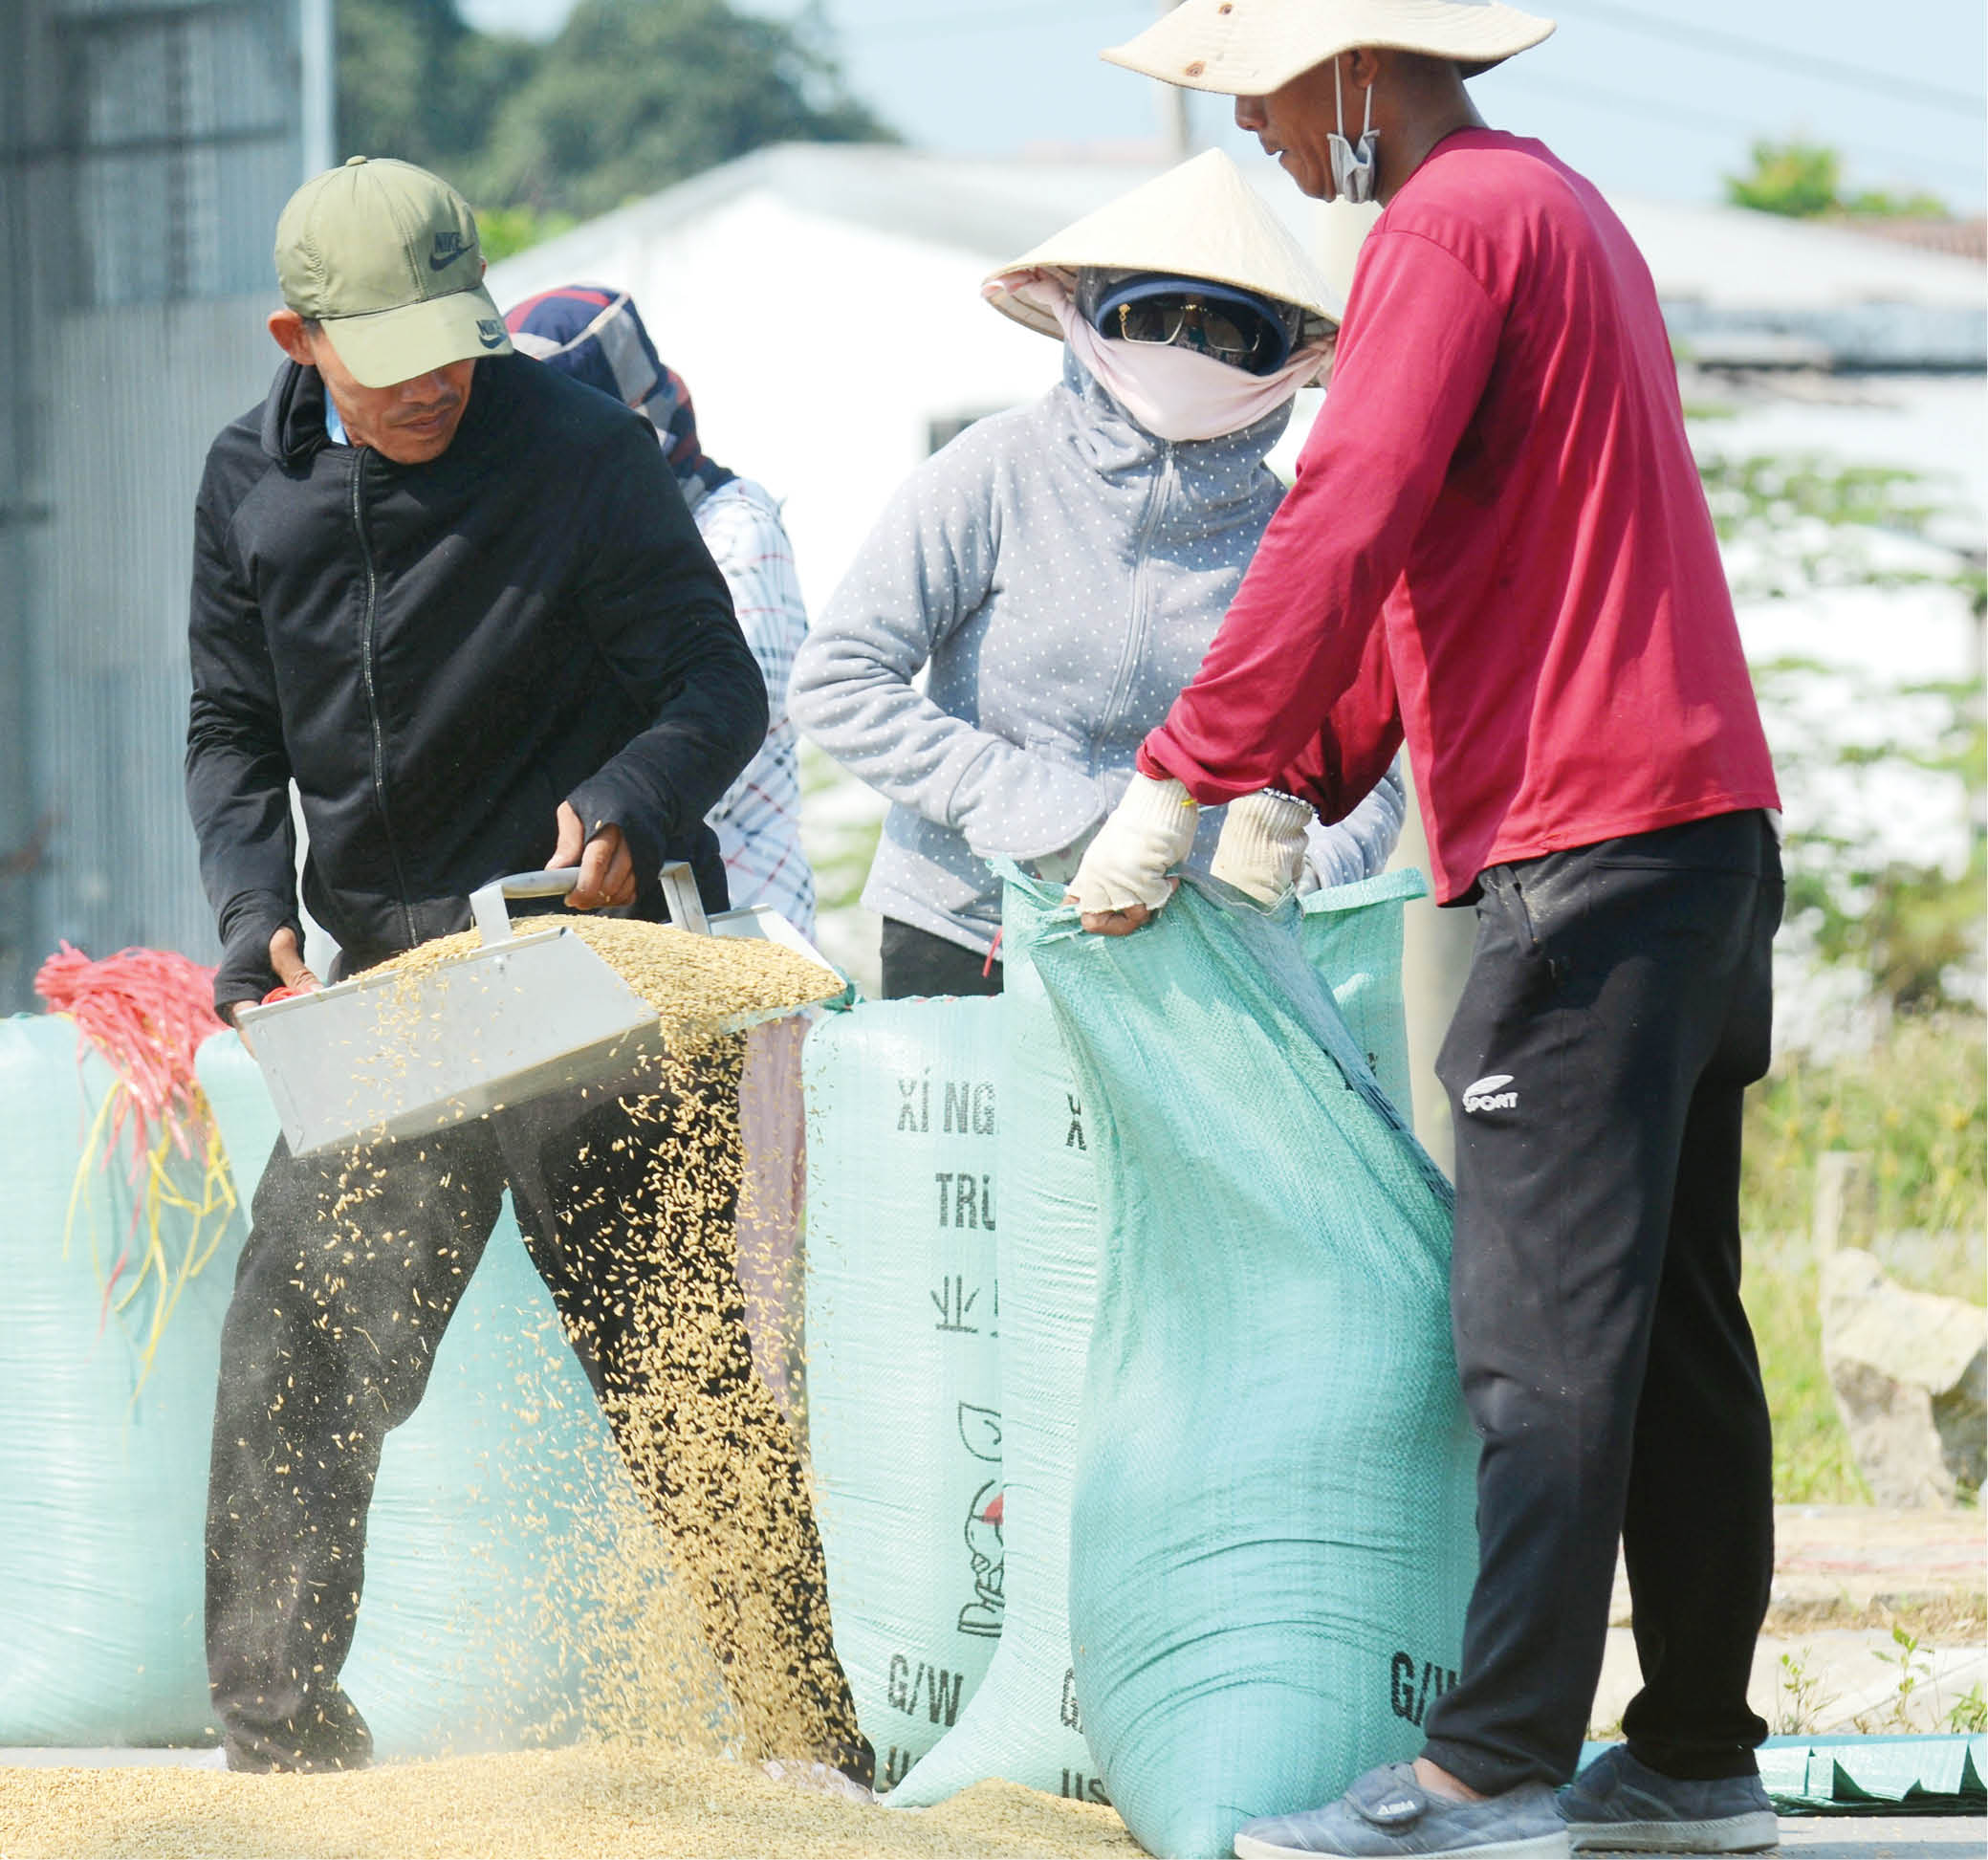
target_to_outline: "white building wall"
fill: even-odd
[[[807,214],[767,192],[749,194],[659,237],[603,224],[493,266],[489,278],[501,308],[554,285],[587,281],[631,291],[663,360],[688,382],[710,455],[781,497],[809,609],[819,613],[892,491],[928,453],[932,422],[982,415],[1044,392],[1061,369],[1061,346],[1013,324],[979,299],[979,282],[991,266],[984,255]]]

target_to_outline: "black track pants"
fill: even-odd
[[[1766,1726],[1746,1705],[1746,1680],[1773,1574],[1770,1428],[1752,1335],[1741,1305],[1737,1200],[1743,1088],[1767,1069],[1771,1020],[1770,946],[1783,908],[1779,851],[1764,815],[1749,811],[1602,843],[1484,872],[1470,977],[1437,1065],[1453,1107],[1458,1162],[1452,1316],[1466,1401],[1484,1446],[1478,1484],[1479,1573],[1467,1616],[1460,1684],[1429,1709],[1426,1755],[1477,1790],[1500,1792],[1531,1778],[1558,1783],[1572,1776],[1602,1664],[1617,1541],[1625,1546],[1644,1686],[1624,1718],[1631,1750],[1656,1770],[1690,1779],[1750,1774]]]
[[[364,1577],[365,1523],[385,1434],[416,1411],[442,1335],[480,1258],[509,1184],[523,1234],[642,1493],[665,1528],[718,1528],[697,1521],[720,1514],[740,1543],[734,1574],[694,1583],[708,1635],[747,1718],[819,1727],[817,1753],[862,1773],[869,1758],[829,1641],[822,1561],[798,1456],[753,1364],[733,1262],[733,1206],[721,1194],[666,1222],[652,1219],[717,1116],[735,1116],[736,1067],[680,1099],[658,1086],[638,1119],[621,1105],[560,1098],[350,1157],[293,1157],[280,1140],[259,1185],[222,1342],[207,1530],[207,1643],[211,1691],[232,1768],[349,1768],[368,1761],[371,1735],[338,1681],[354,1634]],[[774,1629],[747,1630],[743,1615],[764,1601],[736,1577],[748,1561],[765,1573]],[[775,1461],[736,1482],[711,1473],[769,1440]],[[669,1451],[712,1434],[734,1455]]]
[[[995,996],[1003,992],[1003,969],[997,956],[991,964],[985,955],[897,920],[885,918],[883,923],[881,944],[883,996],[886,999],[939,996]]]

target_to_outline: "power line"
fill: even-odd
[[[1560,0],[1556,11],[1582,11],[1620,28],[1786,72],[1792,70],[1867,90],[1884,92],[1920,103],[1978,116],[1988,109],[1988,101],[1955,90],[1868,70],[1824,56],[1801,53],[1749,36],[1654,18],[1609,0]],[[842,38],[868,40],[962,36],[985,31],[1062,23],[1105,12],[1125,13],[1134,10],[1127,0],[1060,0],[1060,4],[1024,6],[949,15],[909,15],[841,29]],[[1530,65],[1507,65],[1497,68],[1499,80],[1575,101],[1626,110],[1656,120],[1756,138],[1762,132],[1759,122],[1644,96],[1535,76]],[[1977,183],[1978,170],[1949,160],[1900,151],[1901,159]]]
[[[1578,103],[1638,114],[1667,122],[1755,138],[1761,134],[1759,121],[1579,82],[1572,82],[1537,75],[1529,69],[1500,66],[1496,74],[1499,84]],[[1979,169],[1940,158],[1893,148],[1890,152],[1904,164],[1931,167],[1978,183]]]
[[[1802,72],[1818,78],[1977,118],[1988,112],[1988,98],[1888,73],[1715,28],[1688,25],[1653,16],[1608,0],[1560,0],[1556,11],[1584,13],[1625,31],[1699,50],[1711,50],[1781,73]],[[842,38],[869,40],[952,36],[1021,26],[1057,24],[1098,11],[1127,11],[1126,0],[1104,8],[1065,0],[1065,4],[996,9],[968,14],[910,15],[841,29]]]
[[[1718,29],[1675,22],[1606,0],[1560,0],[1555,11],[1588,14],[1618,29],[1698,50],[1711,50],[1781,73],[1800,72],[1830,81],[1977,118],[1988,112],[1988,98],[1876,70]],[[841,37],[851,39],[942,37],[1010,27],[1060,23],[1098,11],[1131,11],[1126,0],[1103,7],[1064,0],[1064,4],[994,9],[967,14],[909,15],[841,29]]]
[[[1691,25],[1656,16],[1606,0],[1560,0],[1556,10],[1590,14],[1622,30],[1700,50],[1713,50],[1780,72],[1799,71],[1822,78],[1978,118],[1988,111],[1988,98],[1905,77],[1714,28]]]

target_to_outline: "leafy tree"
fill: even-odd
[[[487,35],[471,30],[457,14],[455,0],[337,0],[338,134],[340,152],[390,156],[426,165],[461,186],[465,164],[480,153],[501,100],[528,79],[540,57],[539,49],[522,38]]]
[[[1746,175],[1725,177],[1727,200],[1734,205],[1792,217],[1849,216],[1946,218],[1950,210],[1938,197],[1921,190],[1899,196],[1875,189],[1847,194],[1844,191],[1841,155],[1835,148],[1795,138],[1783,142],[1759,140],[1751,144],[1752,170]]]
[[[480,199],[582,216],[599,213],[766,144],[785,141],[875,141],[890,133],[845,91],[815,22],[790,23],[734,12],[726,0],[581,0],[529,80],[505,101],[478,173]]]
[[[791,22],[736,12],[728,0],[582,0],[550,45],[477,32],[461,19],[454,0],[338,0],[339,136],[341,150],[408,159],[446,176],[481,208],[493,257],[504,255],[570,224],[773,142],[886,140],[890,133],[843,86],[817,9]]]
[[[1757,140],[1750,148],[1754,166],[1749,175],[1725,177],[1727,199],[1733,205],[1795,217],[1815,217],[1830,212],[1838,204],[1841,177],[1841,158],[1835,149],[1796,141],[1781,144]]]
[[[482,208],[475,210],[481,247],[487,260],[493,264],[571,229],[577,222],[573,215],[559,212],[541,212],[532,207]]]

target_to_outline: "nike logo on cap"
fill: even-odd
[[[433,251],[428,261],[431,271],[439,272],[468,253],[469,247],[462,233],[452,230],[435,234]]]
[[[488,350],[494,350],[500,347],[506,339],[506,329],[501,321],[493,318],[479,319],[477,327],[481,343]]]

